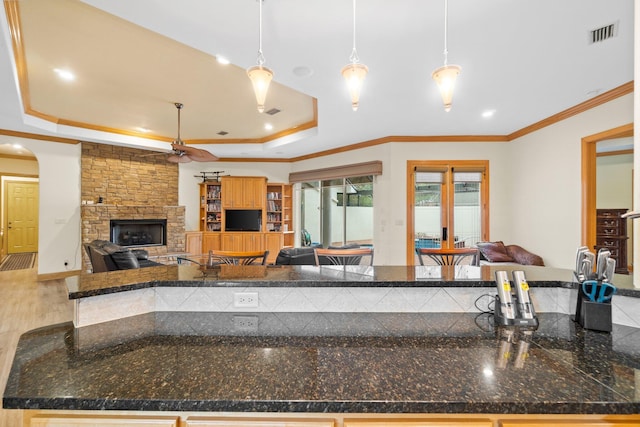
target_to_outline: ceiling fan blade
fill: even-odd
[[[198,151],[193,153],[188,153],[187,156],[188,156],[193,160],[199,162],[209,162],[218,161],[219,159],[218,157],[207,151],[202,149],[198,149]]]
[[[177,144],[173,143],[172,146],[173,149],[184,153],[194,161],[203,162],[217,161],[219,158],[208,151],[190,146]]]

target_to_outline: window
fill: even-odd
[[[320,244],[325,247],[349,244],[373,244],[373,175],[355,177],[341,178],[318,181],[301,182],[300,205],[301,228],[306,230],[311,236],[312,243]]]

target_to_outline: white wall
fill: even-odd
[[[39,176],[39,241],[38,274],[44,274],[80,269],[82,265],[80,256],[81,252],[80,215],[80,166],[81,144],[65,144],[0,135],[0,143],[19,143],[32,152],[38,160]],[[68,261],[69,265],[65,268],[64,261]]]
[[[596,207],[600,209],[614,209],[621,208],[632,209],[633,154],[624,154],[622,155],[616,155],[598,156],[596,163],[596,179],[597,183],[596,190]]]
[[[509,177],[512,186],[511,199],[506,206],[514,214],[515,224],[509,232],[510,241],[541,255],[549,266],[567,268],[572,268],[577,248],[581,243],[581,138],[633,122],[633,95],[630,94],[520,138],[509,144],[509,154],[512,160],[513,173]],[[497,208],[492,204],[492,213]]]

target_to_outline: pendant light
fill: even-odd
[[[353,0],[353,48],[349,59],[351,63],[342,68],[341,72],[347,83],[351,98],[353,111],[357,111],[359,104],[359,98],[361,89],[365,78],[368,72],[368,66],[359,63],[359,59],[356,48],[356,0]]]
[[[257,65],[247,69],[247,73],[252,83],[257,102],[257,109],[259,113],[263,113],[265,108],[264,104],[269,86],[274,74],[271,69],[263,66],[265,61],[262,50],[262,4],[264,0],[258,0],[259,6],[259,47],[257,61]]]
[[[457,65],[450,65],[447,63],[448,55],[447,43],[448,21],[448,0],[444,0],[445,6],[444,44],[444,65],[432,72],[432,77],[436,82],[439,88],[444,104],[445,111],[447,112],[451,111],[453,91],[457,77],[461,71],[461,67]]]

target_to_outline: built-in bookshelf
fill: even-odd
[[[292,186],[289,184],[275,183],[267,183],[266,218],[266,232],[277,232],[282,233],[283,237],[282,243],[283,247],[293,247],[294,243],[292,200]]]
[[[221,187],[221,183],[216,181],[217,182],[205,182],[200,184],[200,208],[201,230],[204,231],[221,231],[222,221]]]

